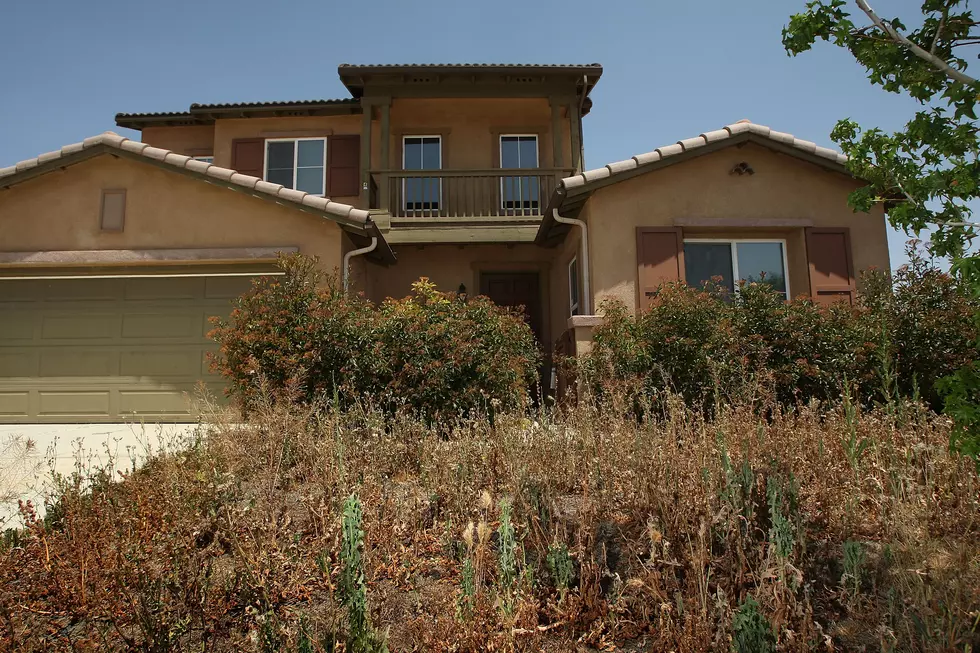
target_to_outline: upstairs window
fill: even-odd
[[[568,266],[569,308],[569,314],[572,316],[579,315],[580,311],[579,269],[577,257],[573,257]]]
[[[285,187],[320,196],[324,195],[326,164],[326,138],[299,138],[297,139],[267,139],[265,145],[265,179],[270,182],[280,184]]]
[[[501,178],[501,205],[503,209],[509,209],[521,212],[538,209],[540,205],[540,182],[538,176],[509,176]],[[533,169],[538,167],[538,139],[536,135],[501,135],[500,140],[500,168],[505,169]]]
[[[687,284],[696,287],[702,287],[709,282],[717,283],[718,287],[732,293],[736,292],[739,281],[766,283],[785,297],[789,297],[789,286],[787,270],[785,242],[781,240],[737,240],[691,239],[684,241],[684,261]]]
[[[442,178],[437,175],[429,177],[422,176],[404,178],[402,187],[403,207],[406,211],[416,211],[437,212],[440,208],[442,196]],[[403,140],[403,169],[407,171],[433,171],[440,170],[442,166],[441,149],[441,136],[405,136]]]

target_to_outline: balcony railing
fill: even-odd
[[[443,218],[455,219],[474,218],[540,218],[557,183],[562,178],[572,173],[569,169],[530,169],[446,170],[400,170],[372,171],[371,208],[387,209],[392,218],[418,218],[422,219]]]

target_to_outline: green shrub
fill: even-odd
[[[856,307],[842,302],[823,307],[804,297],[787,301],[766,283],[743,283],[734,297],[716,293],[709,287],[699,290],[676,282],[663,285],[652,308],[634,317],[620,304],[604,304],[605,323],[595,330],[593,350],[581,363],[588,378],[598,390],[620,385],[652,402],[669,390],[680,394],[690,404],[709,407],[717,397],[734,401],[751,397],[761,383],[771,386],[773,396],[784,406],[814,400],[833,403],[850,391],[863,404],[919,395],[935,409],[942,406],[935,382],[978,359],[977,326],[972,318],[978,304],[956,279],[913,256],[911,262],[892,277],[876,270],[865,275]]]
[[[747,596],[733,616],[732,621],[732,648],[735,653],[769,653],[776,651],[776,643],[772,628],[767,618],[762,613],[758,604],[752,596]]]
[[[413,295],[399,300],[389,299],[378,308],[364,298],[343,293],[335,277],[320,273],[316,260],[295,255],[280,259],[281,276],[262,277],[237,301],[228,319],[216,319],[210,335],[220,346],[212,361],[213,367],[227,379],[229,392],[247,412],[263,394],[305,403],[337,401],[343,409],[356,402],[370,403],[391,413],[405,408],[431,419],[449,418],[477,410],[487,412],[520,407],[535,379],[539,355],[532,331],[520,316],[481,297],[464,300],[453,294],[439,293],[425,278],[413,285]]]

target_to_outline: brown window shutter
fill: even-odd
[[[648,308],[659,288],[664,282],[684,280],[683,239],[682,229],[677,227],[638,227],[636,231],[637,235],[637,251],[639,306],[642,311]]]
[[[838,301],[846,301],[853,305],[855,299],[856,285],[849,232],[849,228],[805,228],[811,297],[817,304],[828,304]]]
[[[233,139],[232,144],[232,168],[242,174],[264,178],[264,138],[246,138],[244,139]]]
[[[329,137],[327,156],[327,194],[332,197],[357,196],[360,192],[359,178],[360,174],[359,160],[360,154],[360,137],[356,135],[343,135]]]

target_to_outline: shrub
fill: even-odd
[[[305,404],[316,402],[337,402],[342,409],[360,401],[382,407],[390,414],[406,407],[431,419],[478,411],[518,408],[535,378],[539,356],[531,330],[517,314],[480,297],[465,301],[452,294],[440,293],[424,279],[413,285],[413,294],[405,299],[387,301],[378,308],[364,298],[343,293],[335,275],[323,275],[314,259],[293,255],[280,259],[281,276],[260,278],[236,303],[228,319],[215,319],[210,336],[220,345],[211,365],[229,381],[228,392],[248,413],[263,393]]]
[[[605,323],[595,331],[593,351],[581,362],[588,377],[599,390],[623,384],[653,400],[670,390],[679,393],[690,404],[710,405],[716,396],[732,400],[751,397],[763,383],[771,385],[774,398],[783,405],[812,401],[830,402],[853,390],[862,404],[920,396],[936,409],[942,406],[935,382],[978,359],[977,326],[972,318],[978,304],[956,279],[912,255],[912,262],[898,271],[893,279],[883,272],[872,271],[863,277],[861,294],[855,307],[841,302],[823,307],[804,297],[786,301],[766,283],[744,283],[733,297],[675,282],[663,285],[653,306],[634,318],[622,305],[604,305]]]

